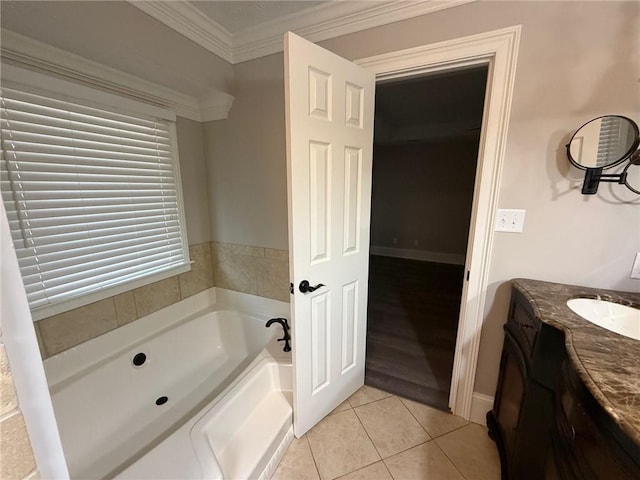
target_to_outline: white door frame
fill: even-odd
[[[468,420],[472,417],[473,390],[475,378],[493,243],[494,225],[505,153],[521,26],[517,26],[356,60],[355,63],[373,71],[378,81],[418,75],[426,73],[478,65],[489,65],[475,185],[465,268],[467,279],[463,288],[449,402],[452,413]]]

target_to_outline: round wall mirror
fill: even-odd
[[[639,138],[639,129],[635,122],[625,116],[608,115],[593,119],[580,127],[572,137],[567,147],[568,158],[575,167],[582,169],[600,169],[612,167],[623,161],[638,148]]]

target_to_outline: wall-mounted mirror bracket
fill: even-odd
[[[602,174],[603,168],[587,168],[581,192],[584,194],[593,194],[597,193],[598,187],[600,182],[609,182],[621,184],[626,184],[627,172],[625,172],[618,174]]]

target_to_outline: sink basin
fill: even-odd
[[[635,308],[608,301],[588,298],[575,298],[567,301],[568,307],[574,312],[586,320],[608,330],[633,339],[640,340],[640,310]]]

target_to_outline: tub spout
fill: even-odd
[[[283,350],[285,352],[291,351],[290,342],[291,338],[289,332],[289,327],[287,319],[283,318],[273,318],[268,320],[265,327],[270,327],[274,323],[278,323],[282,326],[284,333],[284,337],[277,340],[286,342],[285,343]]]

